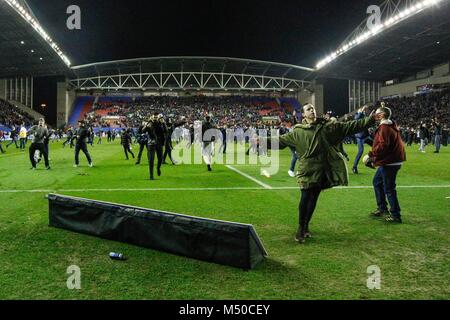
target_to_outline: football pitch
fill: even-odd
[[[398,192],[404,223],[400,225],[389,225],[367,215],[376,208],[371,183],[374,171],[361,165],[359,175],[350,174],[350,187],[324,191],[321,195],[311,225],[312,238],[303,246],[293,241],[298,223],[298,205],[300,192],[294,179],[287,175],[290,158],[289,150],[281,151],[280,172],[269,178],[260,175],[260,166],[242,165],[213,165],[213,172],[207,172],[205,165],[163,165],[163,176],[149,182],[146,156],[139,167],[132,160],[126,161],[117,139],[114,144],[89,147],[95,166],[89,169],[84,155],[80,153],[81,167],[73,168],[73,149],[61,147],[61,143],[50,143],[51,171],[46,171],[41,163],[36,171],[31,171],[27,153],[10,148],[0,158],[0,299],[237,299],[242,300],[287,299],[450,299],[450,293],[450,166],[450,147],[444,147],[439,154],[432,154],[433,147],[429,146],[426,153],[420,153],[417,146],[407,147],[407,160],[398,176]],[[254,225],[269,255],[255,270],[246,271],[48,227],[48,202],[44,196],[50,192],[149,208]],[[77,265],[81,270],[81,290],[69,290],[66,285],[67,267]],[[381,274],[381,289],[367,288],[368,266],[379,266]],[[130,258],[126,261],[112,261],[108,255],[111,251],[123,253]],[[356,151],[356,146],[345,146],[352,162]]]

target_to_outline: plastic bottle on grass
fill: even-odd
[[[109,255],[111,259],[115,260],[119,260],[124,261],[128,259],[122,254],[120,253],[111,252]]]

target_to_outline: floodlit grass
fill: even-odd
[[[314,237],[305,245],[298,245],[294,240],[298,219],[299,190],[264,190],[132,191],[83,191],[79,189],[206,188],[248,187],[261,188],[258,184],[222,166],[216,165],[212,174],[200,165],[163,166],[163,177],[153,182],[148,181],[147,161],[136,167],[133,160],[125,161],[118,142],[112,145],[103,144],[90,149],[96,166],[90,169],[81,153],[81,168],[73,168],[73,149],[63,148],[57,143],[51,144],[52,170],[31,171],[26,153],[9,148],[8,153],[0,157],[0,299],[330,299],[449,299],[450,242],[448,233],[450,229],[450,149],[444,147],[440,154],[431,154],[432,146],[426,154],[419,153],[416,146],[407,148],[408,159],[398,176],[398,186],[443,186],[438,188],[398,188],[404,221],[403,225],[388,225],[368,217],[368,213],[376,208],[372,189],[334,189],[322,193],[311,227]],[[63,194],[108,201],[230,221],[254,224],[269,254],[267,260],[254,270],[246,272],[242,270],[204,262],[48,227],[48,207],[45,190],[53,190]],[[240,170],[273,187],[296,187],[295,180],[287,176],[290,154],[288,150],[282,152],[280,173],[269,179],[259,175],[259,166],[234,166]],[[66,269],[70,264],[81,267],[81,290],[68,290]],[[382,279],[381,290],[369,290],[366,286],[369,265],[380,266]],[[360,165],[360,175],[350,175],[350,186],[370,186],[374,171]],[[111,261],[108,256],[109,251],[122,252],[130,258],[125,262]],[[355,146],[346,146],[352,159],[356,151]],[[31,193],[19,190],[36,190]]]

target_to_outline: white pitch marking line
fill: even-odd
[[[99,189],[66,189],[48,190],[44,189],[26,190],[0,190],[0,194],[9,193],[45,193],[68,192],[136,192],[177,191],[243,191],[248,190],[253,191],[272,190],[270,191],[287,190],[300,190],[299,187],[270,187],[270,189],[261,187],[231,187],[213,188],[215,187],[208,188],[203,188],[133,188]],[[425,185],[423,186],[397,186],[398,189],[421,188],[425,189],[432,188],[450,188],[450,185],[440,185],[430,186]],[[344,190],[361,189],[372,189],[372,186],[351,186],[349,187],[336,187],[332,189]],[[446,198],[450,199],[450,197]]]
[[[228,165],[224,166],[231,170],[237,173],[254,182],[261,186],[265,189],[273,189],[271,186],[264,183],[249,175],[235,168],[230,165]]]

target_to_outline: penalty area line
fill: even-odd
[[[224,166],[231,170],[254,182],[261,186],[265,189],[274,189],[271,186],[266,184],[251,176],[237,169],[230,165],[226,165]]]

